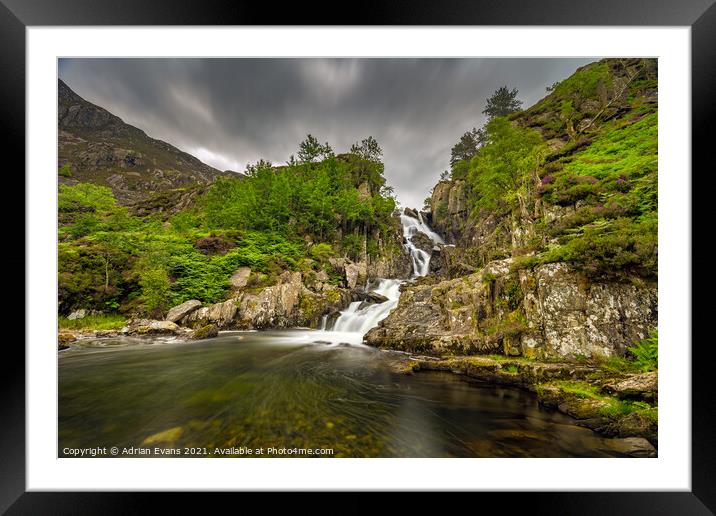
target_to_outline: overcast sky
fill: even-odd
[[[330,143],[336,153],[347,151],[352,143],[372,134],[384,150],[385,174],[403,206],[420,207],[441,174],[449,165],[450,149],[464,132],[485,122],[482,112],[487,97],[500,86],[517,87],[527,108],[545,95],[545,87],[570,75],[577,67],[597,59],[552,58],[548,59],[469,59],[61,59],[59,75],[78,95],[105,108],[128,123],[144,130],[149,136],[166,141],[217,168],[243,171],[247,163],[263,158],[280,165],[297,152],[298,143],[309,133]]]

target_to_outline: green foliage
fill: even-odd
[[[350,151],[353,154],[364,160],[377,162],[381,162],[382,158],[383,152],[378,143],[372,136],[369,136],[358,143],[352,144]]]
[[[540,163],[543,147],[539,133],[531,129],[518,127],[512,124],[505,118],[496,118],[486,125],[486,143],[471,161],[468,179],[472,189],[473,204],[476,209],[495,209],[502,205],[513,205],[519,193],[524,190],[525,180],[529,174]]]
[[[342,247],[350,258],[355,260],[360,258],[363,248],[364,237],[356,234],[350,234],[345,236],[344,237],[341,243]]]
[[[231,274],[240,266],[249,266],[253,272],[252,286],[271,285],[285,270],[301,270],[309,256],[318,262],[312,266],[318,268],[332,256],[342,254],[359,257],[366,234],[378,234],[381,241],[388,242],[394,229],[392,215],[395,205],[391,187],[386,186],[377,142],[370,137],[354,147],[358,154],[333,156],[331,151],[326,159],[277,167],[263,160],[247,167],[247,176],[241,179],[221,178],[190,208],[175,214],[167,220],[131,215],[126,208],[118,205],[109,188],[83,183],[73,186],[60,185],[58,196],[59,215],[58,274],[60,314],[83,308],[158,315],[169,307],[190,299],[213,303],[225,299]],[[381,252],[376,242],[370,242],[367,251],[374,256]],[[305,237],[321,242],[309,247]]]
[[[580,108],[585,101],[596,102],[596,106],[603,107],[608,101],[609,88],[612,84],[612,74],[609,66],[604,60],[581,68],[568,78],[554,84],[547,88],[549,95],[523,113],[526,118],[538,117],[547,137],[567,135],[571,137],[577,136],[575,128],[580,121],[587,116]]]
[[[333,155],[333,151],[327,142],[322,145],[315,137],[310,134],[308,134],[306,139],[299,144],[298,158],[300,162],[304,164],[313,163],[320,158],[327,158]]]
[[[115,330],[120,329],[126,325],[126,318],[118,314],[101,314],[97,315],[89,315],[83,318],[71,320],[61,316],[58,320],[58,325],[61,330],[83,330],[87,329],[96,330]]]
[[[601,415],[611,418],[617,418],[634,412],[653,411],[652,407],[648,403],[637,401],[623,400],[601,393],[598,387],[587,382],[581,381],[565,381],[556,381],[552,383],[565,392],[573,395],[579,398],[598,401],[601,405],[599,411]]]
[[[116,208],[116,202],[110,188],[87,183],[82,183],[75,186],[60,185],[58,196],[58,211],[62,213],[65,212],[106,212]]]
[[[384,187],[383,164],[350,155],[329,158],[308,168],[300,165],[289,166],[276,169],[268,166],[256,167],[251,176],[243,179],[220,178],[200,202],[200,210],[207,227],[217,229],[243,229],[276,232],[287,236],[310,235],[321,241],[334,240],[339,230],[344,233],[359,229],[365,231],[375,229],[386,231],[390,226],[390,216],[395,208],[395,201]]]
[[[571,238],[561,239],[564,243],[550,247],[547,251],[538,257],[538,263],[545,263],[566,261],[580,264],[586,272],[598,276],[606,271],[624,271],[631,270],[645,276],[655,275],[657,268],[657,255],[658,237],[655,220],[637,221],[627,218],[620,218],[609,221],[598,221],[582,228]]]
[[[566,206],[581,203],[581,207],[551,225],[549,233],[558,243],[532,261],[538,263],[569,261],[580,263],[589,274],[598,275],[620,271],[629,271],[648,277],[656,277],[658,265],[658,237],[657,114],[653,112],[635,119],[617,120],[603,126],[597,136],[573,154],[561,159],[559,166],[549,165],[555,172],[544,175],[539,193],[545,202]]]
[[[506,85],[497,89],[492,96],[487,99],[483,113],[491,120],[498,117],[504,117],[519,110],[523,102],[517,99],[518,91],[516,88],[508,89]]]
[[[458,161],[453,163],[451,167],[451,178],[455,180],[463,180],[467,178],[470,168],[470,161]]]
[[[72,177],[72,175],[71,168],[69,163],[65,163],[58,171],[58,175],[64,177]]]
[[[322,262],[327,262],[329,258],[334,255],[334,251],[331,245],[327,243],[320,243],[315,245],[310,248],[310,253],[313,258]]]
[[[459,141],[452,147],[451,152],[450,164],[453,166],[458,162],[463,161],[468,161],[474,157],[480,147],[484,142],[486,136],[484,130],[474,128],[470,131],[468,131],[462,135]]]
[[[651,332],[649,337],[638,342],[634,345],[628,348],[627,351],[634,356],[634,365],[642,371],[646,372],[658,369],[658,334],[657,329]]]
[[[169,309],[171,302],[169,298],[170,286],[169,279],[166,269],[158,267],[142,270],[139,276],[139,285],[141,289],[141,297],[147,310],[152,311]]]

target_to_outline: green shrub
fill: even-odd
[[[335,254],[333,249],[331,245],[327,243],[318,243],[310,248],[310,253],[313,258],[317,260],[322,262],[326,262],[331,257]]]
[[[72,175],[71,168],[69,163],[65,163],[58,171],[58,175],[64,177],[72,177]]]
[[[659,369],[658,368],[658,334],[657,330],[653,330],[648,338],[642,340],[627,348],[627,350],[634,358],[634,365],[640,370],[645,372]]]

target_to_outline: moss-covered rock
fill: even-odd
[[[219,332],[218,326],[214,324],[210,324],[203,326],[196,329],[190,334],[189,338],[193,340],[200,340],[212,338],[217,337]]]

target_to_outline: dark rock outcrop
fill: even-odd
[[[655,285],[606,282],[589,282],[585,276],[565,263],[546,264],[532,270],[510,271],[511,259],[490,263],[478,272],[458,278],[434,283],[418,283],[406,287],[395,310],[365,337],[366,343],[378,347],[432,354],[469,354],[496,353],[541,358],[610,356],[623,354],[626,347],[635,341],[646,337],[657,321],[657,291]]]
[[[156,211],[174,212],[192,201],[195,196],[192,191],[198,192],[202,185],[210,185],[217,177],[228,175],[205,164],[196,158],[163,141],[151,138],[143,131],[126,123],[108,111],[83,99],[68,87],[63,81],[58,80],[58,168],[69,167],[69,173],[59,175],[59,184],[75,184],[79,182],[89,182],[110,187],[118,201],[122,204],[136,207],[136,211],[142,214],[154,205]]]

